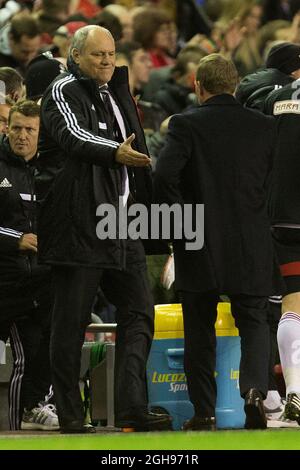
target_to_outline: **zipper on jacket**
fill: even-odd
[[[131,172],[132,187],[133,197],[135,201],[137,198],[137,192],[135,180],[135,176],[134,169],[132,169]]]
[[[28,183],[30,195],[30,203],[28,215],[29,221],[30,232],[34,234],[36,223],[35,224],[36,219],[35,205],[34,196],[34,188],[33,177],[34,179],[33,173],[34,169],[31,169],[31,168],[27,162],[26,163],[26,172]],[[31,277],[32,275],[32,262],[31,255],[29,254],[27,255],[26,256],[28,266],[29,274]]]
[[[29,187],[30,195],[30,200],[29,219],[29,225],[31,232],[35,229],[35,218],[34,195],[33,176],[30,166],[26,162],[26,173]]]

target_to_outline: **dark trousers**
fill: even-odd
[[[49,278],[47,284],[43,285],[43,295],[41,295],[41,288],[32,286],[32,300],[35,302],[31,309],[26,309],[22,312],[20,308],[12,308],[10,312],[6,316],[7,320],[0,323],[0,339],[6,342],[9,336],[13,357],[13,369],[11,374],[8,394],[9,410],[9,423],[11,431],[20,429],[20,424],[23,414],[24,408],[31,409],[36,406],[45,399],[51,385],[51,377],[49,353],[50,333],[50,315],[52,307],[51,286]]]
[[[217,393],[215,377],[216,353],[216,339],[214,326],[217,316],[217,304],[219,300],[219,296],[215,294],[206,294],[194,292],[182,292],[183,315],[184,319],[185,348],[184,363],[190,398],[194,406],[196,414],[203,417],[215,416],[216,397]],[[241,396],[244,397],[250,388],[257,388],[265,397],[268,390],[269,351],[268,298],[243,295],[230,296],[232,313],[241,338],[241,357],[239,383]]]
[[[153,305],[148,283],[144,252],[140,241],[129,242],[130,247],[127,251],[126,266],[125,270],[102,269],[79,267],[53,267],[55,290],[55,301],[52,319],[52,328],[50,354],[52,367],[54,391],[60,425],[65,427],[72,421],[84,422],[84,411],[78,383],[80,371],[81,353],[86,327],[91,322],[91,309],[99,284],[108,301],[114,304],[117,308],[116,318],[117,322],[115,368],[115,416],[131,413],[147,407],[146,376],[146,364],[150,349],[153,335],[154,323]]]

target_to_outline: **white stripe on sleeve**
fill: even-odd
[[[62,90],[65,85],[77,79],[71,75],[62,79],[55,83],[52,90],[52,97],[55,102],[67,125],[68,130],[78,139],[87,142],[91,142],[100,145],[108,146],[112,148],[118,148],[120,144],[117,142],[97,136],[80,127],[78,123],[77,119],[75,115],[71,110],[68,104],[63,95]]]
[[[20,238],[23,234],[23,232],[21,232],[8,228],[4,227],[0,227],[0,234],[1,234],[17,238]]]

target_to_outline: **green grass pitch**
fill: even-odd
[[[92,435],[61,435],[57,433],[52,435],[12,434],[0,435],[0,450],[124,450],[241,450],[300,450],[300,429],[277,430],[247,431],[241,430],[233,431],[203,432],[192,432],[188,433],[178,432],[154,433],[99,433]]]

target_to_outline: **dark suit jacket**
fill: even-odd
[[[179,290],[200,291],[216,290],[220,293],[236,294],[267,295],[273,293],[274,279],[277,268],[274,258],[269,219],[267,214],[266,203],[267,183],[272,164],[272,153],[275,135],[275,127],[273,119],[254,111],[243,108],[231,95],[224,94],[213,97],[193,110],[180,115],[176,115],[171,119],[166,144],[158,160],[155,178],[155,198],[157,202],[205,204],[204,232],[205,236],[204,248],[196,251],[185,251],[185,240],[174,242],[176,283]]]

